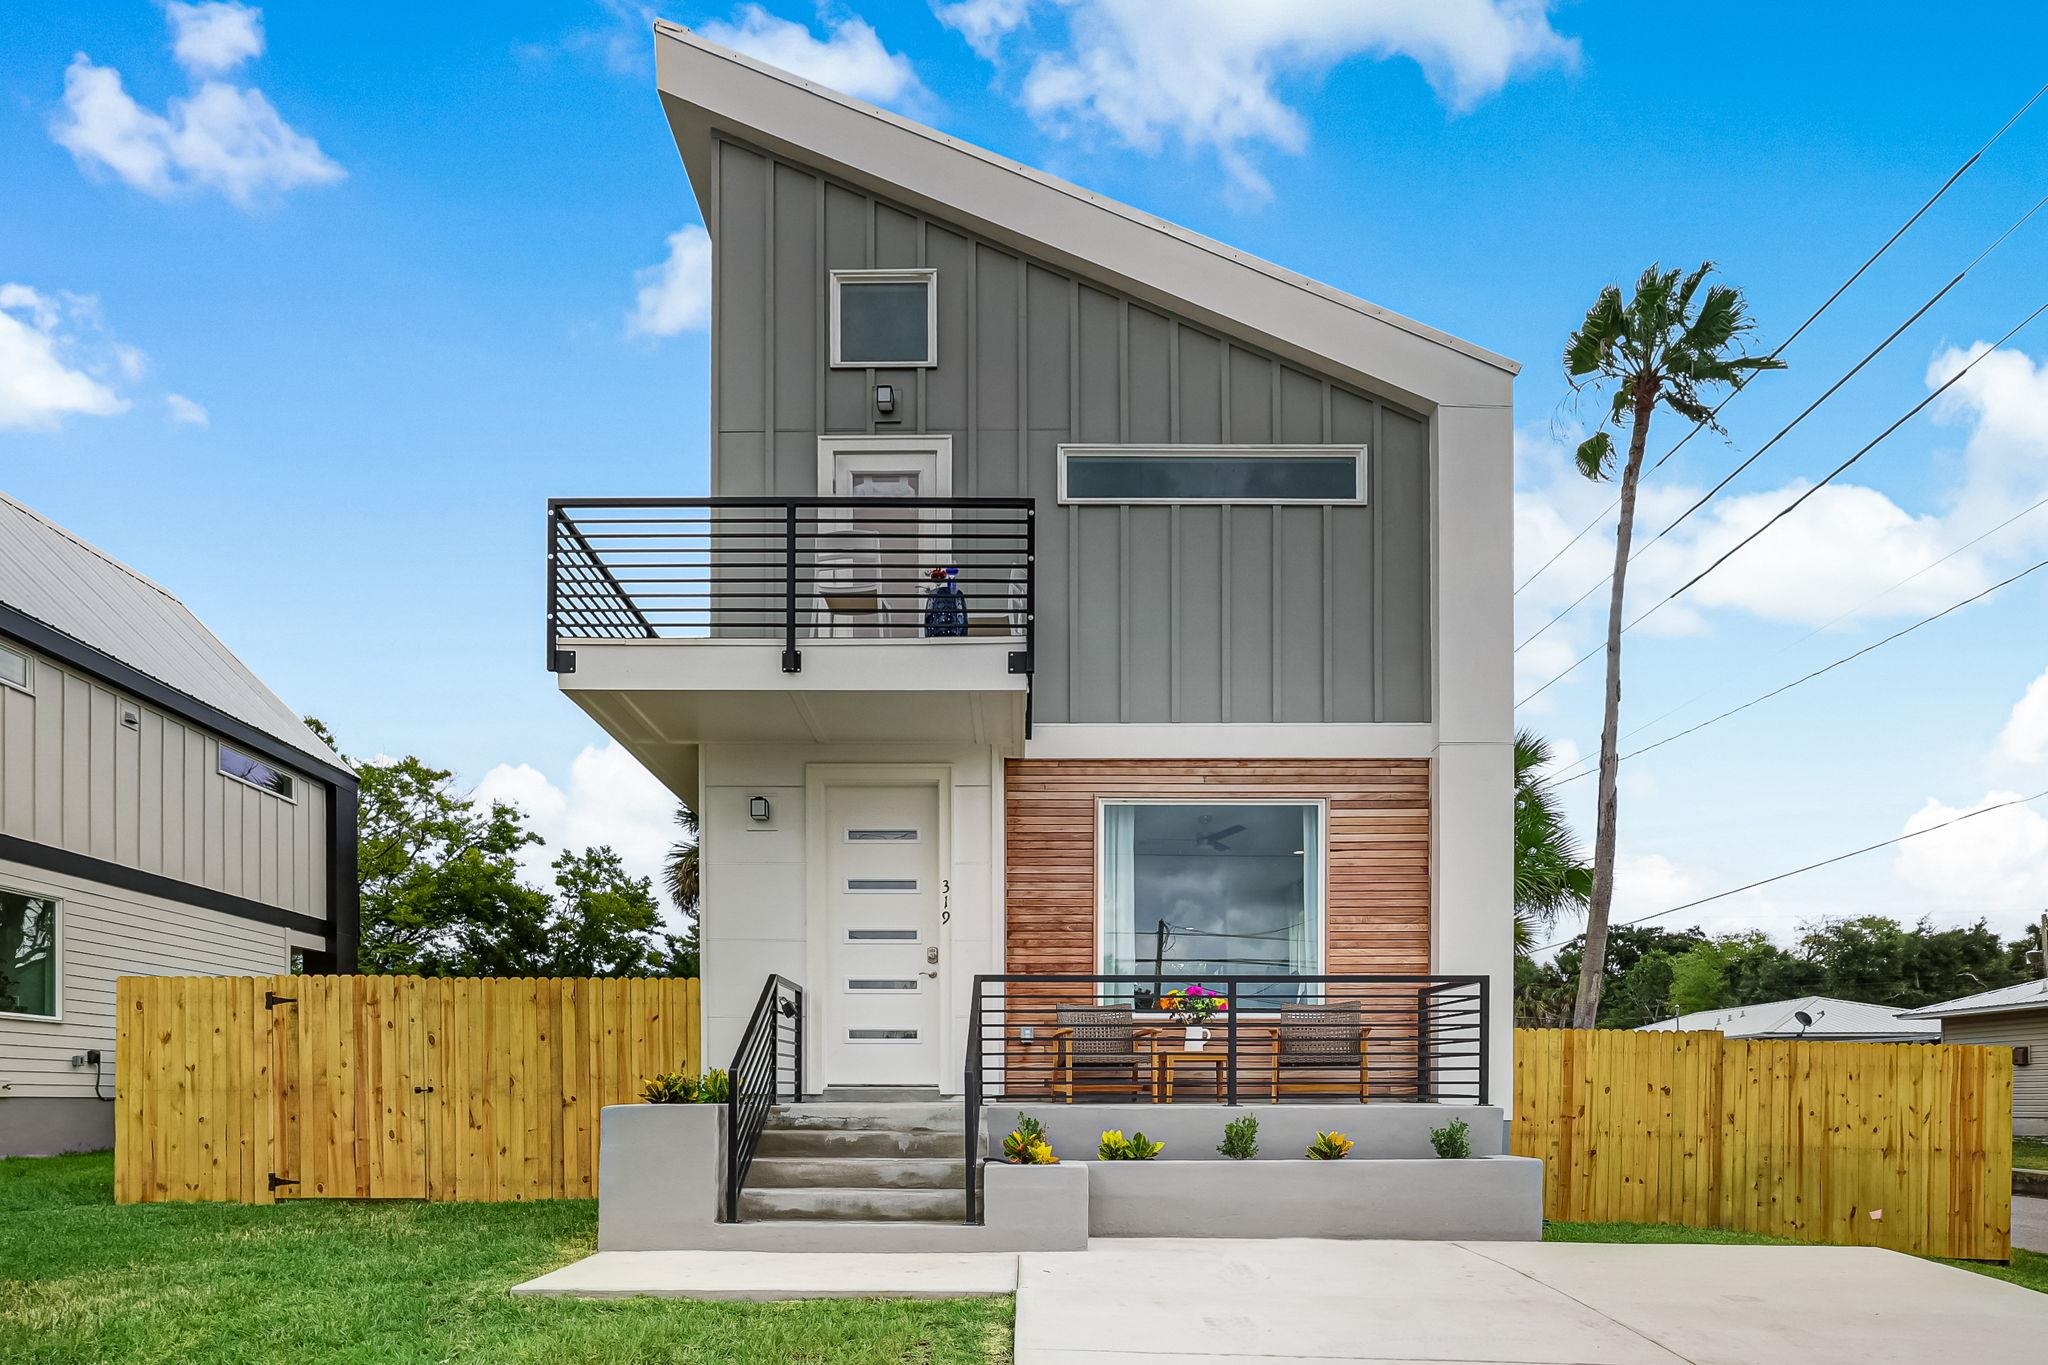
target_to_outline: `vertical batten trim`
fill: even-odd
[[[928,367],[919,367],[914,372],[917,394],[917,430],[919,434],[928,434],[930,430],[927,390]],[[920,269],[929,267],[928,244],[929,220],[922,214],[915,216],[916,234],[916,264]],[[927,340],[933,356],[939,359],[939,339],[934,335]],[[931,305],[935,318],[939,310],[935,298]],[[930,288],[936,293],[938,286],[935,276]]]
[[[1169,315],[1167,328],[1169,393],[1168,397],[1169,443],[1181,443],[1182,429],[1180,402],[1181,380],[1180,345],[1180,325],[1178,319]]]
[[[1224,504],[1217,508],[1219,523],[1219,632],[1220,722],[1231,722],[1233,651],[1231,584],[1232,564],[1232,505]]]
[[[1169,720],[1179,722],[1182,718],[1182,672],[1180,647],[1182,507],[1175,503],[1169,509],[1169,528],[1170,532],[1169,561],[1168,663],[1169,675]]]
[[[881,206],[881,201],[872,195],[863,195],[865,228],[864,268],[877,269],[877,223]],[[864,370],[864,387],[861,400],[863,427],[868,434],[876,434],[875,414],[872,397],[877,378],[877,368],[870,366]]]
[[[1118,537],[1119,575],[1118,630],[1118,718],[1120,723],[1128,723],[1130,719],[1130,669],[1131,579],[1132,573],[1130,505],[1119,506]]]
[[[1077,701],[1076,677],[1080,659],[1079,599],[1080,591],[1080,527],[1081,509],[1076,508],[1068,524],[1067,546],[1066,620],[1067,652],[1066,684],[1067,696],[1066,713],[1069,719],[1076,719]],[[1080,283],[1075,277],[1066,277],[1068,293],[1069,407],[1067,418],[1067,440],[1077,440],[1081,421],[1081,360]],[[1119,634],[1123,623],[1119,620]]]
[[[763,456],[767,473],[766,485],[771,495],[780,494],[779,479],[780,472],[776,438],[778,430],[775,408],[776,377],[775,348],[777,334],[776,295],[777,256],[776,207],[777,161],[764,157],[764,265],[762,287],[763,325],[762,344],[763,385],[762,404]]]
[[[724,480],[722,402],[722,368],[719,341],[723,316],[723,272],[720,262],[723,236],[721,183],[723,167],[724,141],[713,139],[709,190],[712,260],[710,355],[709,445],[711,486],[714,492],[723,488]]]
[[[978,340],[978,259],[981,247],[970,237],[965,239],[966,253],[965,278],[965,415],[966,429],[961,462],[965,469],[955,469],[956,480],[964,472],[956,487],[964,487],[966,496],[981,496],[981,481],[979,477]]]
[[[1335,604],[1334,509],[1326,504],[1321,509],[1321,655],[1321,719],[1326,723],[1335,720],[1333,694],[1334,674]]]
[[[1372,577],[1372,616],[1368,637],[1371,654],[1367,672],[1372,690],[1370,701],[1370,715],[1375,722],[1384,720],[1385,702],[1384,663],[1384,612],[1385,574],[1382,559],[1384,552],[1380,499],[1370,485],[1374,468],[1380,463],[1369,455],[1367,461],[1369,522],[1371,529],[1369,564]],[[1383,409],[1375,402],[1371,407],[1369,431],[1371,440],[1370,451],[1383,451]]]
[[[1282,548],[1283,527],[1282,520],[1283,508],[1278,505],[1270,507],[1271,525],[1269,552],[1271,579],[1269,587],[1271,606],[1268,627],[1271,659],[1269,719],[1276,722],[1282,719],[1283,655],[1284,574]]]
[[[829,293],[830,285],[827,210],[830,186],[823,178],[813,175],[815,211],[814,334],[817,348],[813,360],[814,386],[814,408],[811,435],[814,441],[829,428],[827,381],[831,342]],[[820,497],[829,494],[829,487],[820,487],[815,490]]]

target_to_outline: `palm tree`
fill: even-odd
[[[680,912],[695,919],[700,892],[698,820],[694,810],[679,802],[674,818],[683,835],[670,848],[663,869],[664,885],[673,903]]]
[[[1739,386],[1757,370],[1783,368],[1775,356],[1752,357],[1730,350],[1753,327],[1740,289],[1713,284],[1695,310],[1695,296],[1713,266],[1709,261],[1683,278],[1654,264],[1642,274],[1626,305],[1617,286],[1605,286],[1580,327],[1569,337],[1562,360],[1575,393],[1612,381],[1615,390],[1599,429],[1578,447],[1575,460],[1582,475],[1597,482],[1610,476],[1616,455],[1608,425],[1629,430],[1629,449],[1623,465],[1606,645],[1606,680],[1600,756],[1593,876],[1574,1027],[1593,1028],[1599,1009],[1615,863],[1622,615],[1638,482],[1653,413],[1661,403],[1697,425],[1719,430],[1702,392],[1713,385]]]
[[[1517,953],[1529,953],[1537,934],[1549,931],[1562,912],[1582,910],[1591,895],[1592,875],[1559,808],[1555,794],[1538,779],[1553,754],[1547,742],[1525,730],[1517,732],[1514,751],[1515,941]]]

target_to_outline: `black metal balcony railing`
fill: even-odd
[[[970,1005],[963,1090],[968,1150],[976,1158],[981,1107],[988,1104],[1140,1103],[1354,1103],[1377,1101],[1489,1103],[1488,979],[1484,976],[1342,974],[1203,977],[1199,985],[1226,1003],[1202,1025],[1207,1036],[1191,1040],[1187,1023],[1174,1017],[1168,994],[1189,985],[1154,974],[977,975]],[[968,1222],[977,1220],[979,1159],[970,1159],[967,1178]]]
[[[547,651],[551,671],[575,671],[574,640],[703,639],[780,639],[784,672],[802,670],[801,640],[1010,638],[1009,671],[1032,673],[1035,610],[1033,501],[1027,498],[719,498],[686,499],[554,499],[548,506]]]

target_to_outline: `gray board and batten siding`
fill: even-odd
[[[724,496],[817,496],[819,436],[838,434],[951,435],[954,496],[1032,496],[1038,503],[1035,716],[1051,723],[1421,722],[1430,719],[1429,440],[1428,420],[949,225],[730,140],[717,141],[710,201],[714,242],[713,493]],[[1364,505],[1058,505],[1058,446],[1114,443],[1363,444],[1370,484]],[[831,270],[916,267],[938,271],[938,365],[924,369],[832,369],[826,317]],[[878,422],[870,394],[876,382],[898,386],[897,424]]]

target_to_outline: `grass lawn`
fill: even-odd
[[[2017,1168],[2040,1170],[2048,1170],[2048,1138],[2027,1138],[2015,1137],[2013,1149],[2013,1165]]]
[[[267,1208],[192,1204],[116,1207],[109,1153],[68,1157],[0,1160],[0,1362],[177,1361],[419,1362],[469,1359],[549,1362],[803,1362],[974,1365],[1011,1360],[1012,1300],[839,1301],[769,1304],[511,1299],[508,1287],[594,1250],[594,1201],[486,1204],[304,1202]]]
[[[1675,1243],[1729,1245],[1799,1245],[1782,1239],[1721,1230],[1662,1225],[1616,1222],[1545,1222],[1544,1240],[1548,1241],[1611,1243]],[[1940,1262],[2048,1294],[2048,1256],[2015,1248],[2010,1266],[1944,1259]]]

